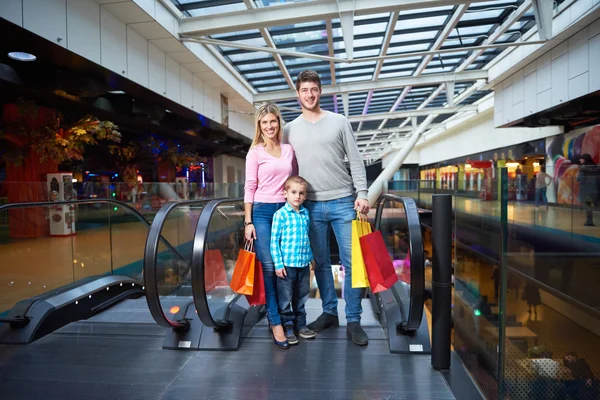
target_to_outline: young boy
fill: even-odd
[[[307,328],[305,305],[310,293],[310,266],[313,256],[308,236],[310,223],[308,212],[302,205],[306,198],[308,184],[302,177],[292,176],[285,181],[283,193],[287,201],[285,205],[274,213],[271,236],[270,249],[274,264],[276,275],[281,279],[277,279],[277,294],[280,314],[289,345],[298,344],[297,335],[305,339],[313,339],[317,333]]]

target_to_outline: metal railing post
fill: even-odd
[[[433,253],[432,280],[432,367],[437,370],[450,369],[451,343],[451,322],[452,284],[451,280],[452,270],[452,196],[447,194],[435,194],[432,200],[432,247]]]

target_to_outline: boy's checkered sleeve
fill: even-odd
[[[283,223],[283,216],[279,213],[275,213],[273,220],[271,233],[270,248],[271,255],[274,263],[274,266],[276,270],[284,268],[283,260],[283,256],[281,250],[281,242]]]

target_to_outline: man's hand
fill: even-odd
[[[283,268],[274,270],[276,274],[279,278],[284,279],[287,275],[285,267]]]
[[[366,214],[369,212],[370,207],[367,199],[357,198],[355,201],[355,210],[356,210],[361,213]]]

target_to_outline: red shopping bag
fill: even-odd
[[[228,286],[228,281],[224,263],[220,249],[207,249],[204,254],[205,274],[205,289],[207,293],[218,287]]]
[[[261,262],[256,259],[255,263],[254,286],[252,295],[246,295],[247,300],[251,306],[257,306],[261,305],[266,304],[266,300],[264,279]]]
[[[380,292],[391,288],[398,279],[390,256],[380,231],[375,231],[361,237],[360,240],[363,257],[372,293]]]
[[[240,294],[249,295],[253,295],[253,288],[255,280],[255,267],[256,257],[253,251],[253,245],[251,241],[247,241],[244,246],[244,249],[241,249],[238,256],[230,283],[230,286],[233,291]]]

